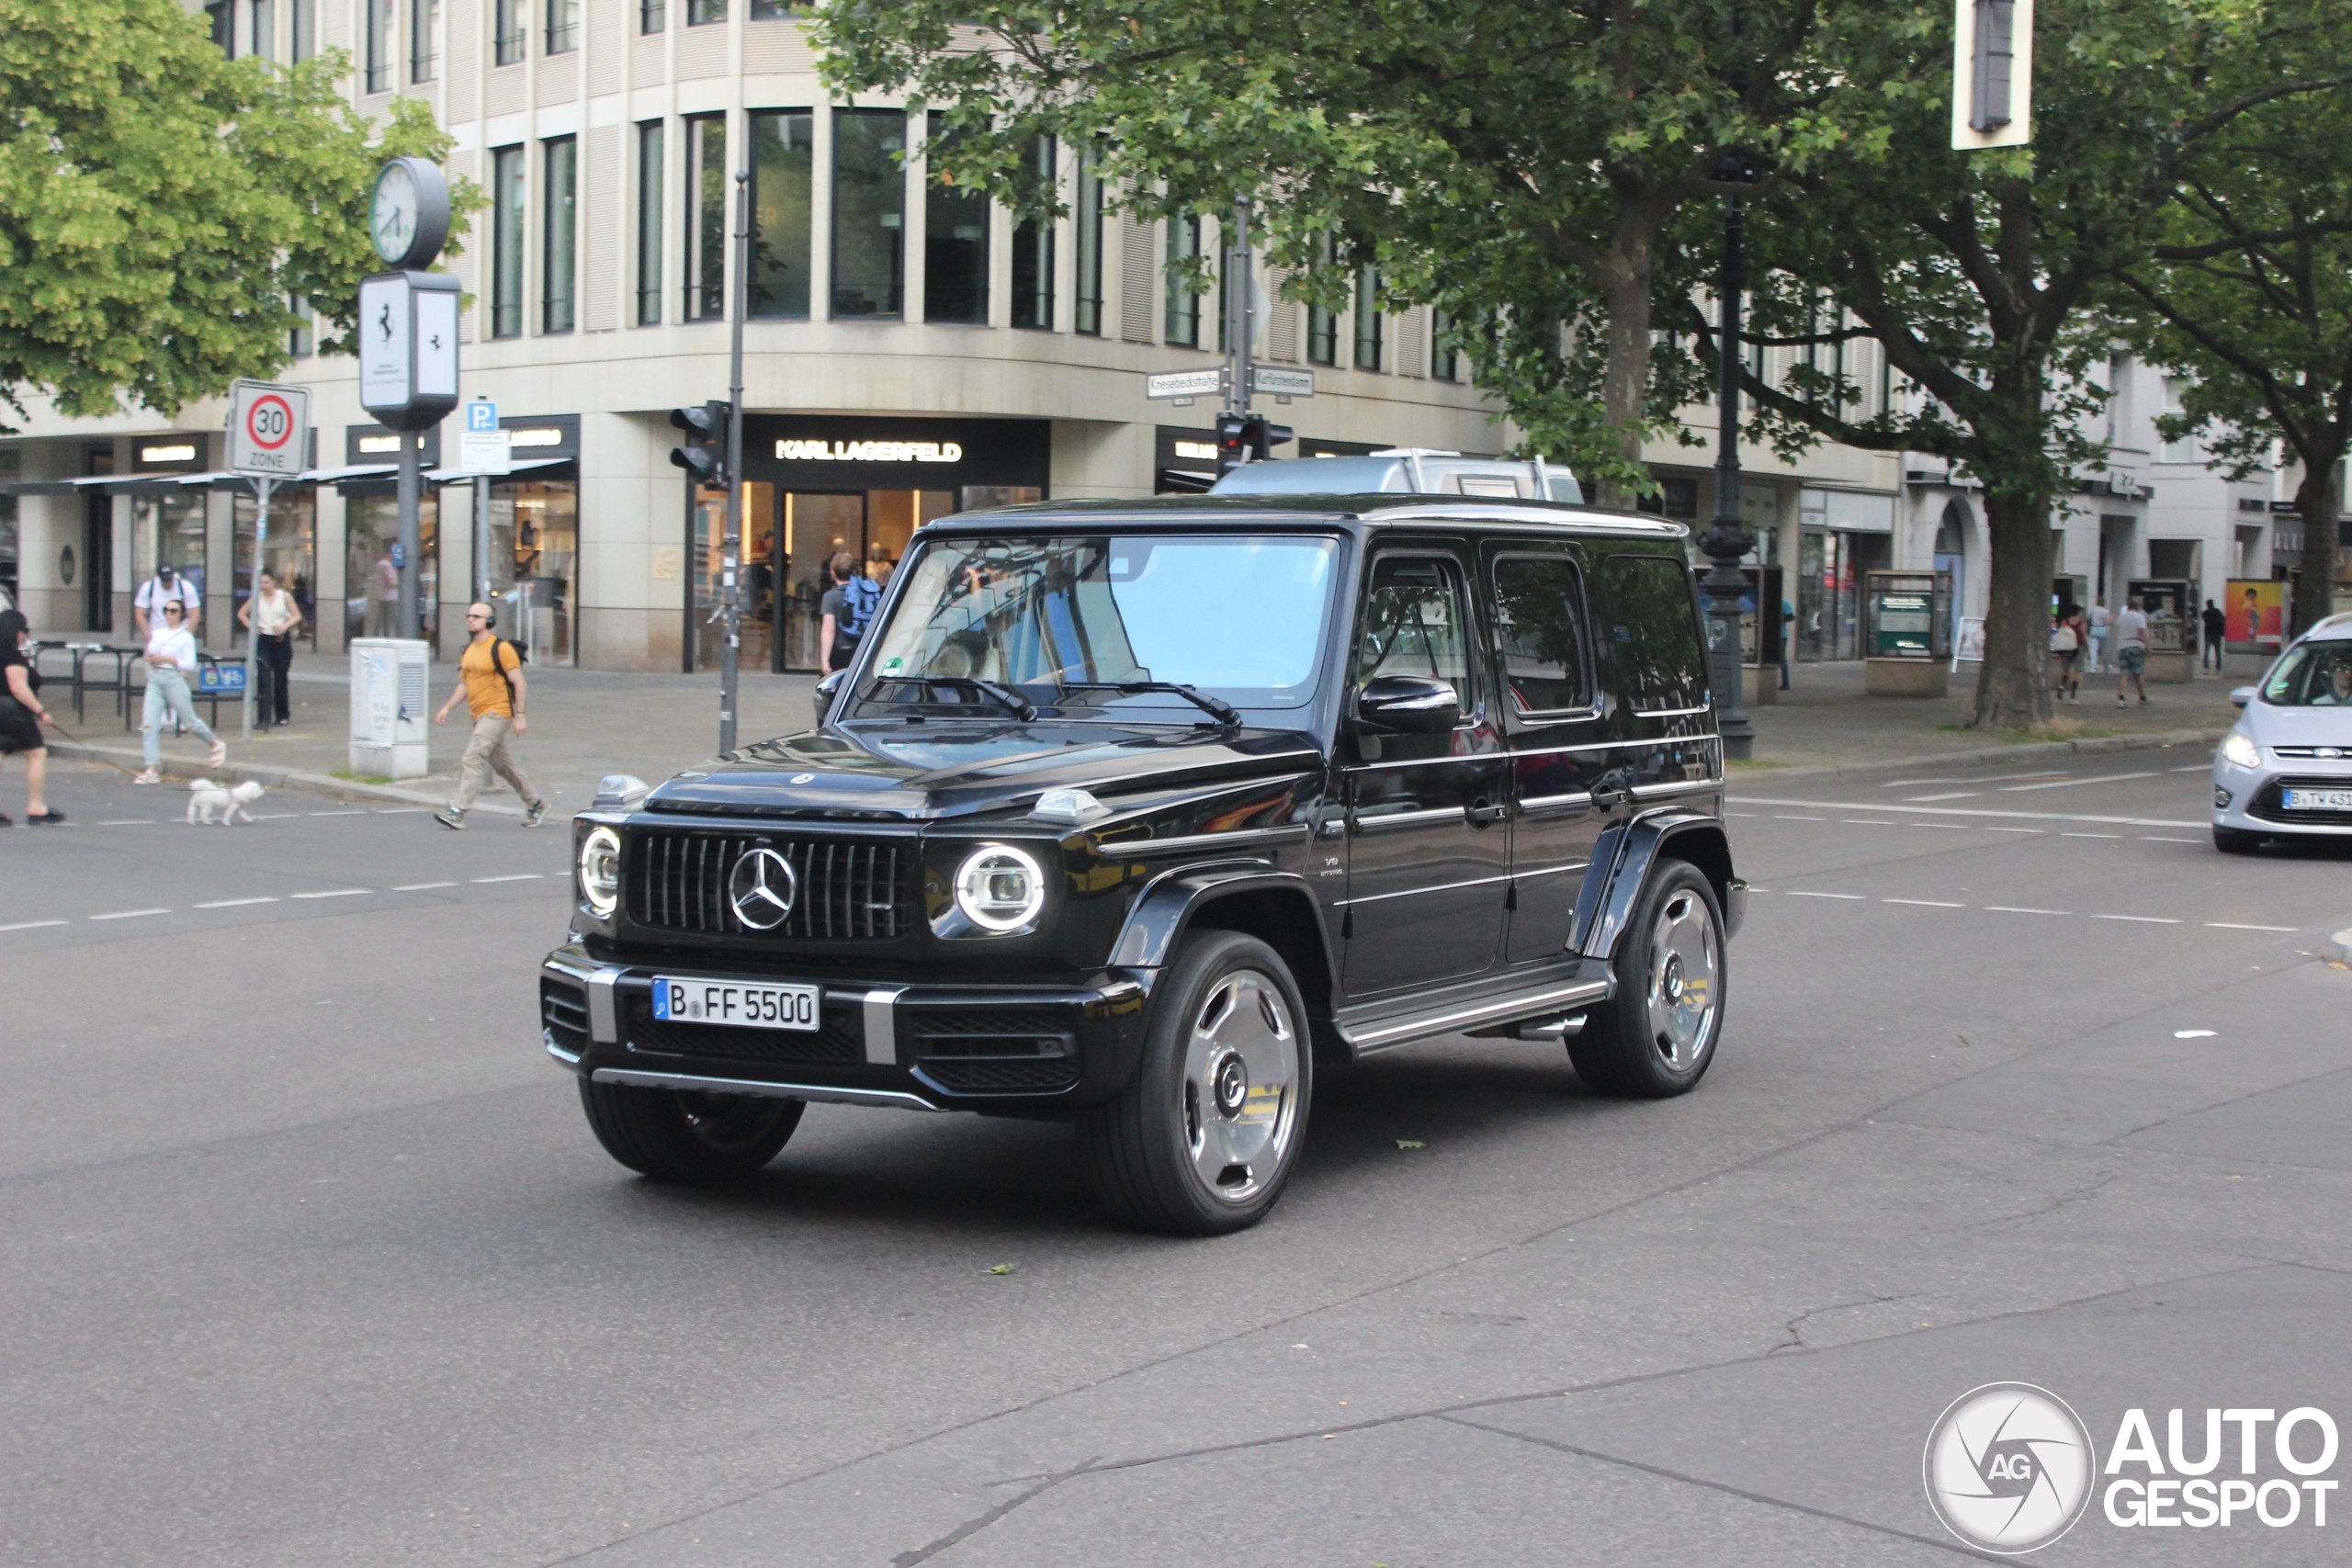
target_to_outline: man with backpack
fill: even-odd
[[[489,769],[504,778],[526,804],[525,827],[537,827],[543,822],[548,804],[533,791],[513,761],[508,741],[526,732],[526,682],[521,669],[526,658],[517,645],[495,635],[493,607],[487,603],[469,604],[466,618],[472,638],[459,660],[460,682],[434,717],[436,725],[445,725],[460,696],[466,698],[474,726],[461,761],[456,792],[449,806],[433,815],[444,826],[463,830],[469,807]]]
[[[881,586],[859,570],[855,557],[846,550],[834,554],[829,565],[833,585],[820,599],[820,664],[828,673],[848,667],[872,621],[881,596]]]

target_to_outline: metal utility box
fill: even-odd
[[[351,641],[351,712],[349,767],[354,773],[395,779],[424,776],[428,772],[428,645],[421,639],[360,638]]]

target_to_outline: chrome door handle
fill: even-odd
[[[1481,800],[1465,807],[1465,817],[1473,824],[1494,822],[1503,820],[1506,815],[1506,807],[1499,804],[1490,804]]]

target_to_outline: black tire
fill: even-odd
[[[582,1077],[579,1088],[586,1118],[605,1149],[622,1165],[657,1180],[704,1184],[742,1179],[765,1167],[793,1135],[805,1109],[804,1101],[751,1096],[701,1093],[599,1083]]]
[[[2212,829],[2212,838],[2216,849],[2222,852],[2233,854],[2248,854],[2257,852],[2265,837],[2258,833],[2216,826]]]
[[[1278,1201],[1305,1137],[1312,1085],[1312,1053],[1303,998],[1281,955],[1261,941],[1238,933],[1209,931],[1188,937],[1153,990],[1138,1070],[1114,1100],[1081,1112],[1077,1124],[1079,1152],[1093,1191],[1114,1218],[1140,1228],[1184,1235],[1225,1235],[1258,1224]]]
[[[1588,1014],[1584,1028],[1566,1041],[1573,1066],[1589,1086],[1603,1093],[1634,1098],[1665,1098],[1685,1093],[1696,1085],[1713,1061],[1723,1028],[1726,997],[1723,918],[1713,885],[1686,861],[1658,861],[1621,938],[1613,964],[1615,996]],[[1694,949],[1712,954],[1711,964],[1697,962]]]

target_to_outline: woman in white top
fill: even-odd
[[[149,667],[142,716],[142,736],[145,769],[134,782],[151,784],[160,783],[161,727],[166,711],[175,714],[183,724],[209,745],[208,765],[218,769],[226,760],[226,747],[195,712],[188,686],[188,676],[198,669],[198,659],[193,636],[184,628],[185,608],[174,601],[162,605],[161,625],[152,633],[143,655]]]
[[[263,723],[283,725],[290,721],[288,678],[293,641],[302,624],[301,608],[289,593],[279,587],[272,572],[261,571],[258,591],[237,612],[240,623],[251,632],[256,629],[256,608],[258,612],[257,661],[266,669],[270,706],[262,713]]]

